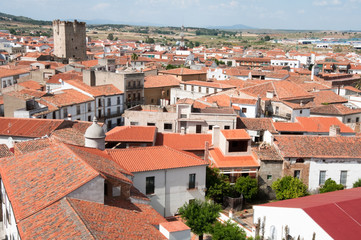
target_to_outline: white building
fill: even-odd
[[[206,165],[208,165],[205,161],[197,157],[194,157],[177,150],[164,146],[158,147],[147,147],[127,149],[112,149],[106,150],[116,162],[123,166],[133,174],[132,180],[135,187],[148,197],[150,198],[152,207],[157,210],[157,212],[166,217],[175,215],[181,206],[193,199],[204,199],[205,191]]]
[[[353,188],[355,189],[344,190],[315,195],[299,198],[269,203],[261,205],[253,206],[254,212],[253,218],[255,224],[261,223],[261,225],[264,229],[264,235],[265,239],[275,240],[290,239],[320,239],[324,240],[339,239],[343,239],[356,240],[360,238],[361,234],[361,228],[358,220],[361,212],[358,206],[361,200],[361,188]]]
[[[299,68],[300,66],[300,61],[296,59],[277,58],[275,59],[271,59],[271,65],[276,66],[289,66],[291,68]]]

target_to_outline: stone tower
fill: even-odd
[[[75,20],[74,22],[55,20],[53,22],[54,52],[54,55],[60,58],[67,59],[67,60],[71,59],[78,60],[87,60],[86,51],[86,29],[85,22],[78,22]]]
[[[99,150],[104,150],[105,148],[105,137],[106,137],[105,133],[103,129],[97,122],[97,118],[95,117],[94,116],[93,123],[86,131],[84,136],[85,138],[85,147],[94,148],[101,149]]]

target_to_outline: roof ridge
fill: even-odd
[[[64,197],[66,201],[70,206],[76,214],[81,222],[83,223],[85,227],[88,231],[90,234],[91,235],[92,235],[94,239],[99,239],[95,236],[97,235],[90,229],[86,223],[86,221],[73,204],[70,200],[71,200],[71,198],[65,197]]]

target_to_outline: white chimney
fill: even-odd
[[[329,131],[329,136],[339,136],[341,135],[340,128],[338,125],[331,125]]]
[[[266,94],[266,98],[271,99],[274,97],[274,92],[272,91],[267,91]]]
[[[185,132],[185,127],[181,127],[181,135],[183,135],[187,132]]]
[[[220,135],[220,127],[216,125],[214,127],[213,125],[212,132],[212,145],[215,147],[219,147]]]

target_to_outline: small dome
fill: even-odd
[[[95,116],[93,119],[93,123],[86,131],[84,136],[87,138],[95,139],[100,138],[104,138],[106,137],[105,133],[103,129],[97,122],[97,118]]]

